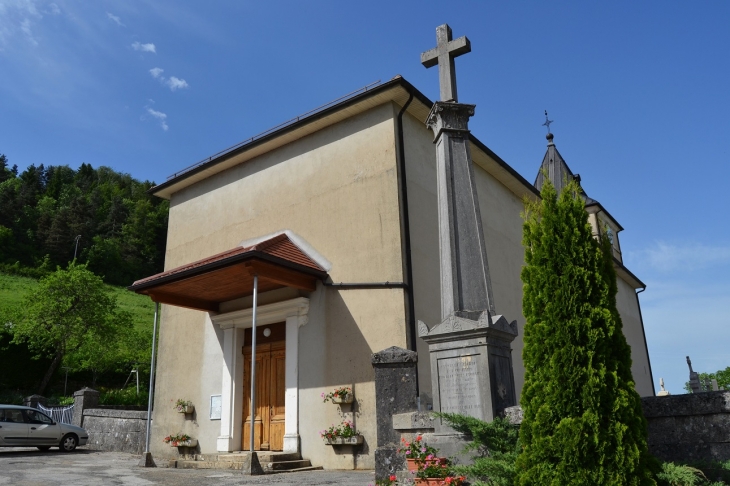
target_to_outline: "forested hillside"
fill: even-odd
[[[0,327],[0,368],[8,371],[0,379],[0,402],[17,402],[24,396],[40,391],[48,396],[63,396],[83,386],[93,386],[102,391],[102,398],[125,403],[146,403],[144,392],[149,375],[153,303],[146,297],[137,295],[124,289],[135,280],[163,270],[169,204],[150,195],[146,191],[155,184],[147,180],[142,182],[106,167],[95,168],[85,163],[75,170],[67,166],[32,165],[21,173],[0,154],[0,320],[4,325]],[[95,301],[112,299],[117,305],[105,329],[95,321],[72,346],[67,340],[53,344],[34,345],[34,338],[44,329],[32,330],[38,319],[31,314],[32,307],[53,292],[42,290],[44,279],[56,278],[76,266],[72,262],[77,251],[76,261],[114,287],[103,289],[98,286]],[[137,395],[134,389],[119,390],[128,378],[132,369],[139,371],[143,394]],[[25,337],[21,335],[23,321],[29,327]],[[46,317],[50,321],[56,316],[53,310]],[[89,287],[84,287],[82,296],[92,291]],[[9,273],[34,278],[12,277]]]
[[[88,268],[111,284],[128,286],[136,279],[161,271],[163,267],[169,202],[152,197],[145,192],[155,184],[149,181],[140,182],[127,174],[117,172],[107,167],[94,168],[84,162],[77,171],[67,166],[32,165],[20,174],[16,166],[9,168],[9,160],[0,154],[0,271],[21,273],[24,268],[37,269],[36,275],[55,269],[57,265],[66,266],[74,257],[77,236],[79,235],[77,261],[89,264]]]

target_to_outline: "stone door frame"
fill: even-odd
[[[244,329],[252,327],[252,308],[210,316],[212,323],[223,331],[222,391],[221,396],[221,431],[217,441],[217,452],[240,451],[243,431],[243,423],[241,419],[243,410],[243,358],[241,351],[244,341]],[[286,322],[285,393],[285,421],[284,452],[300,452],[298,425],[298,356],[299,328],[308,322],[309,298],[299,297],[293,299],[257,307],[257,326],[282,322]]]

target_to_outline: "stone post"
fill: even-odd
[[[40,395],[35,394],[24,398],[23,404],[28,407],[37,408],[38,404],[46,406],[47,399]]]
[[[95,407],[99,402],[99,392],[95,390],[86,387],[78,391],[74,392],[74,406],[72,424],[81,427],[83,426],[83,410]]]
[[[396,347],[392,347],[371,355],[371,360],[375,375],[377,434],[377,447],[375,451],[375,480],[385,480],[390,475],[406,469],[405,459],[397,453],[401,434],[393,428],[393,415],[417,410],[417,362],[418,358],[416,352]]]

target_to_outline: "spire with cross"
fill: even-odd
[[[437,46],[434,48],[421,54],[421,62],[427,69],[438,64],[439,68],[440,93],[441,101],[449,101],[458,102],[454,58],[471,51],[470,41],[464,36],[452,41],[452,33],[451,29],[446,23],[437,27],[436,31],[437,41]]]
[[[549,120],[548,117],[548,113],[545,109],[545,123],[542,124],[542,126],[546,126],[547,128],[547,133],[550,134],[551,134],[550,128],[550,124],[553,123],[553,120]]]

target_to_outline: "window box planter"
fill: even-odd
[[[354,436],[348,437],[337,437],[326,439],[326,444],[334,446],[337,445],[359,445],[363,443],[363,436],[358,434]]]
[[[192,439],[191,437],[191,439],[184,441],[172,442],[171,440],[170,445],[172,447],[196,447],[198,443],[197,439]]]
[[[185,406],[178,408],[178,413],[188,414],[192,414],[195,410],[195,406],[193,405],[185,405]]]
[[[349,404],[353,403],[354,399],[354,395],[352,394],[348,394],[342,397],[338,396],[334,397],[331,399],[332,403],[337,404]]]

